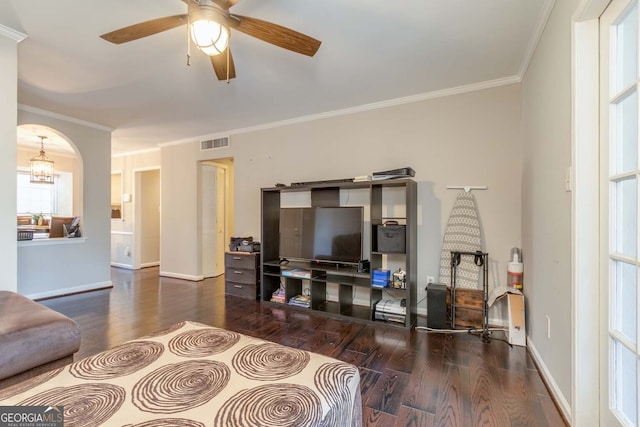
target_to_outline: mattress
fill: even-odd
[[[187,321],[175,325],[167,330],[131,341],[0,391],[0,406],[25,405],[63,407],[65,427],[103,425],[126,426],[360,426],[363,422],[358,368],[354,366],[329,357],[265,341],[227,330]]]

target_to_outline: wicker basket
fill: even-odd
[[[20,241],[32,240],[34,232],[31,230],[18,230],[17,233],[17,240]]]

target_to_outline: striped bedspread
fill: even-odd
[[[157,334],[137,339],[0,391],[0,405],[64,406],[64,426],[189,426],[359,426],[363,423],[358,368],[328,357],[250,337],[234,332],[192,322],[182,322]]]

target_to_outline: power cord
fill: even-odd
[[[418,331],[430,332],[439,333],[471,333],[477,330],[476,328],[460,329],[441,329],[431,328],[423,326],[417,326],[414,328]],[[494,331],[500,331],[505,332],[508,330],[504,328],[490,328],[487,330],[491,332]]]

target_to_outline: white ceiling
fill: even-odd
[[[287,26],[322,41],[319,51],[312,58],[281,49],[238,32],[232,32],[231,45],[238,77],[229,83],[217,81],[208,58],[192,47],[191,67],[186,65],[186,28],[182,27],[118,46],[102,40],[98,35],[138,22],[187,12],[182,0],[3,0],[0,4],[0,24],[28,35],[18,46],[18,103],[113,128],[113,153],[139,150],[163,143],[220,134],[259,125],[501,79],[518,79],[526,66],[544,20],[545,0],[407,0],[399,3],[386,0],[242,0],[229,11]]]

